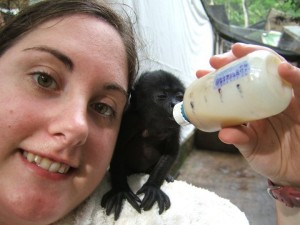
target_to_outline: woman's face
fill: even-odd
[[[126,94],[128,82],[126,53],[122,40],[116,30],[105,22],[90,16],[80,15],[74,15],[69,17],[52,20],[41,25],[22,38],[0,58],[0,203],[1,207],[0,216],[0,224],[48,224],[60,218],[71,210],[87,197],[94,189],[104,176],[112,155],[124,107],[127,99]]]

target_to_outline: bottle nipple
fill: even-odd
[[[179,102],[181,103],[178,103],[174,106],[173,111],[173,116],[175,120],[178,124],[182,126],[187,125],[191,124],[190,123],[187,118],[185,114],[183,106],[183,102]]]

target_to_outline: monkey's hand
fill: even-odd
[[[159,214],[162,214],[163,211],[169,209],[171,204],[169,198],[160,188],[150,184],[145,183],[141,189],[137,192],[138,195],[144,193],[144,197],[140,206],[140,208],[142,208],[146,211],[151,209],[155,202],[157,201],[159,209]]]
[[[130,189],[128,190],[116,190],[112,189],[104,195],[101,202],[101,206],[105,208],[106,208],[106,214],[109,215],[113,212],[113,208],[114,210],[114,218],[116,221],[119,217],[121,213],[124,200],[126,200],[127,199],[130,204],[141,214],[141,210],[139,205],[141,202],[137,195],[134,194]]]

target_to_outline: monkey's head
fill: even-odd
[[[131,100],[130,105],[136,110],[147,120],[153,121],[155,118],[156,122],[159,118],[163,118],[166,123],[166,119],[173,121],[173,107],[178,103],[182,101],[185,89],[184,86],[180,80],[172,74],[168,72],[161,70],[157,70],[159,71],[147,72],[142,74],[137,81],[134,86],[131,96]]]

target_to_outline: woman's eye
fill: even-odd
[[[46,88],[55,89],[57,88],[57,84],[53,78],[49,75],[45,73],[35,73],[33,76],[34,80],[42,87]]]
[[[98,113],[106,117],[111,117],[115,115],[114,111],[111,106],[108,105],[103,103],[96,103],[91,105],[94,110]]]

